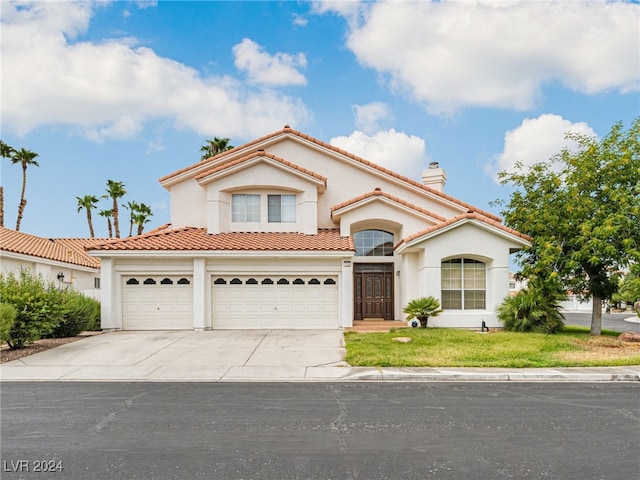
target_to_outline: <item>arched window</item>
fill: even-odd
[[[365,230],[354,233],[353,237],[356,250],[356,256],[393,256],[393,243],[394,237],[392,233],[381,230]]]
[[[131,278],[125,283],[128,285],[138,285],[139,283],[139,281],[135,278]]]
[[[245,283],[249,285],[257,285],[258,283],[258,281],[254,278],[248,278]]]
[[[329,278],[324,281],[325,286],[326,285],[335,285],[336,283],[334,279]]]
[[[295,285],[304,285],[304,280],[300,278],[296,278],[292,283]]]
[[[319,285],[320,283],[319,279],[313,278],[307,283],[310,285]]]
[[[163,278],[160,283],[163,285],[169,285],[173,284],[173,281],[169,278]]]
[[[264,278],[261,283],[265,285],[272,285],[274,283],[272,279],[268,278]]]
[[[242,281],[238,278],[233,278],[230,282],[230,284],[237,285],[242,284]]]
[[[186,278],[180,278],[177,283],[177,284],[182,285],[189,285],[190,283],[190,281]]]
[[[482,310],[486,308],[486,268],[485,263],[476,260],[464,258],[458,258],[441,262],[441,286],[442,308],[445,310],[449,309],[458,310]]]
[[[278,286],[279,285],[289,284],[290,282],[285,278],[280,278],[277,282]]]
[[[156,283],[156,281],[152,278],[146,278],[143,283],[146,285],[155,285]]]
[[[214,282],[215,285],[223,285],[227,284],[226,280],[223,278],[217,278]]]

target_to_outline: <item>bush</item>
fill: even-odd
[[[26,343],[31,343],[51,333],[56,326],[62,321],[64,313],[64,306],[63,293],[54,287],[53,282],[47,282],[40,276],[33,276],[29,270],[22,270],[17,277],[14,273],[0,276],[0,293],[3,303],[12,305],[16,311],[16,318],[8,336],[7,343],[11,349],[23,348]]]
[[[97,300],[85,296],[78,292],[72,290],[64,291],[63,297],[64,299],[64,308],[63,319],[53,330],[49,336],[53,338],[73,337],[84,331],[91,330],[95,330],[97,324],[99,330],[100,314],[100,304]]]
[[[15,308],[11,305],[4,303],[0,304],[0,343],[6,342],[9,338],[9,334],[14,324],[16,317],[16,312]]]
[[[420,321],[422,329],[427,327],[429,317],[436,316],[442,312],[439,301],[434,296],[429,296],[427,297],[423,297],[411,300],[404,308],[403,311],[407,316],[407,321],[416,318]]]
[[[531,286],[522,290],[512,297],[507,297],[497,309],[497,316],[502,321],[504,330],[518,332],[556,333],[564,329],[563,316],[560,312],[558,302],[563,295],[548,289]]]

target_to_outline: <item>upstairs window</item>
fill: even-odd
[[[232,194],[232,222],[260,222],[260,194]]]
[[[296,195],[268,195],[268,222],[275,223],[296,222]]]
[[[356,256],[393,256],[393,239],[394,237],[392,233],[380,230],[364,230],[354,234],[353,237],[356,249]]]

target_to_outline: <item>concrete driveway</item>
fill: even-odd
[[[334,377],[338,378],[349,371],[344,362],[345,351],[342,330],[254,330],[238,331],[220,330],[213,331],[112,332],[90,337],[2,365],[2,380],[96,380],[100,381],[143,380],[172,381],[267,380],[298,380]]]

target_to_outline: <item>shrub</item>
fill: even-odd
[[[100,303],[93,298],[87,297],[76,291],[68,290],[63,293],[64,305],[63,319],[53,330],[49,336],[54,338],[73,337],[84,331],[96,329],[96,322],[99,326],[100,316]]]
[[[34,276],[29,270],[22,270],[17,277],[14,273],[0,276],[0,296],[3,302],[12,305],[16,311],[16,318],[8,336],[7,343],[11,349],[23,348],[26,343],[33,342],[51,333],[63,318],[64,310],[63,293],[56,289],[53,282],[47,282],[40,276]]]
[[[434,296],[428,296],[412,300],[407,304],[403,310],[403,312],[407,314],[407,321],[417,317],[420,322],[422,328],[426,328],[429,317],[438,315],[442,312],[439,301]]]
[[[10,331],[14,324],[16,317],[16,311],[14,307],[6,303],[2,303],[0,306],[0,343],[4,343],[9,339],[9,335]]]
[[[564,327],[563,316],[560,312],[558,302],[562,295],[549,289],[540,288],[533,285],[522,290],[512,297],[507,297],[497,309],[497,316],[501,320],[506,331],[523,332],[554,333],[561,331]]]

